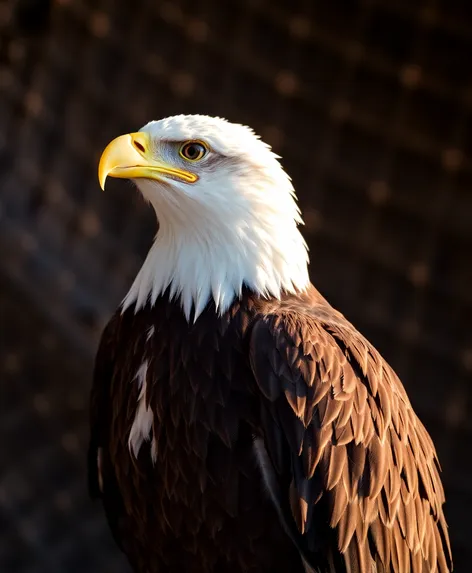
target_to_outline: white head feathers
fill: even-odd
[[[298,229],[302,222],[291,182],[273,153],[248,127],[230,123],[223,119],[196,115],[181,115],[149,123],[140,130],[150,135],[154,154],[160,156],[168,165],[193,172],[199,179],[191,184],[168,176],[160,180],[141,178],[134,180],[144,197],[155,209],[159,223],[159,231],[145,261],[123,303],[123,310],[134,304],[137,311],[149,301],[153,303],[169,286],[171,296],[179,298],[186,317],[195,320],[212,297],[220,314],[226,310],[245,285],[262,296],[279,297],[282,292],[303,291],[309,284],[307,247]],[[196,140],[205,143],[209,150],[202,160],[190,163],[179,155],[180,144]]]

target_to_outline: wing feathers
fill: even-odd
[[[284,483],[287,468],[291,468],[291,478],[284,488],[291,515],[284,515],[288,523],[295,523],[300,536],[297,543],[309,558],[308,548],[317,546],[319,536],[337,535],[337,548],[329,543],[322,545],[326,562],[338,563],[341,556],[345,572],[371,573],[375,570],[396,573],[435,571],[446,573],[452,570],[447,529],[442,510],[444,496],[434,447],[428,434],[414,413],[400,381],[380,356],[351,325],[332,311],[333,322],[328,324],[326,308],[321,321],[312,308],[297,317],[293,314],[264,317],[254,325],[251,339],[250,359],[266,412],[261,419],[261,431],[280,483]],[[314,555],[311,567],[317,562]]]
[[[338,483],[344,470],[348,463],[346,449],[344,446],[332,446],[331,451],[329,457],[329,466],[327,480],[326,485],[328,490],[332,490]]]
[[[347,506],[344,514],[339,523],[338,530],[338,546],[341,553],[344,553],[347,549],[351,541],[351,539],[358,525],[359,517],[360,517],[358,504],[354,502],[350,502]]]

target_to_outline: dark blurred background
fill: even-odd
[[[317,287],[373,341],[400,374],[416,409],[435,440],[443,468],[456,571],[471,570],[472,458],[472,330],[472,3],[468,0],[186,0],[182,1],[106,0],[0,0],[0,337],[0,573],[122,573],[128,569],[112,543],[99,506],[88,501],[85,483],[88,395],[93,357],[100,331],[129,286],[151,242],[155,227],[153,215],[125,182],[108,181],[106,194],[100,192],[96,176],[97,162],[103,148],[114,136],[137,129],[149,120],[177,113],[208,113],[251,125],[275,148],[294,181],[306,221],[305,234],[311,249],[312,277]]]

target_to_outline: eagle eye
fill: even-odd
[[[195,162],[200,160],[208,153],[208,148],[203,143],[196,141],[190,141],[192,142],[187,142],[182,145],[179,151],[180,156],[185,159],[189,161]]]

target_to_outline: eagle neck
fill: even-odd
[[[306,245],[295,224],[287,230],[282,240],[270,237],[265,230],[261,233],[260,221],[253,221],[253,233],[248,233],[248,226],[242,233],[240,229],[213,221],[203,224],[201,218],[198,225],[188,220],[178,225],[175,221],[161,223],[153,244],[132,286],[122,303],[123,311],[133,305],[136,312],[147,304],[154,305],[158,298],[167,292],[170,300],[179,300],[187,321],[195,321],[212,299],[215,305],[216,312],[221,315],[226,311],[246,286],[258,296],[280,298],[282,293],[301,292],[309,286]],[[261,236],[268,236],[264,241]]]

